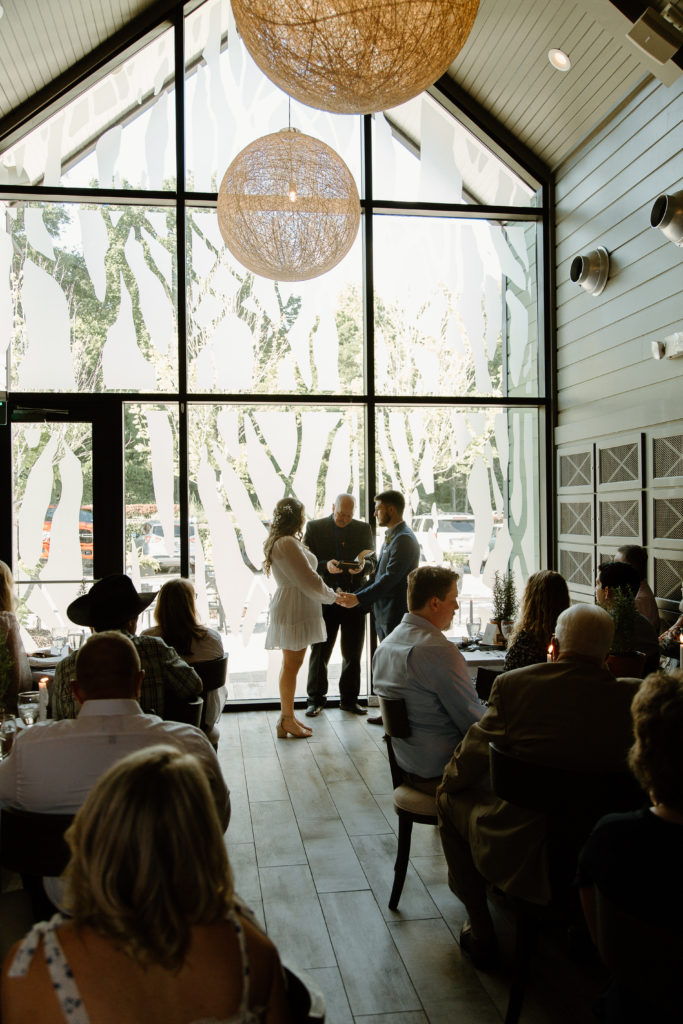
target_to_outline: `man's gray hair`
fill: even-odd
[[[573,653],[584,658],[591,658],[603,663],[610,649],[614,633],[614,623],[612,617],[604,609],[597,606],[575,604],[561,613],[556,622],[555,633],[559,642],[561,656],[567,656]]]

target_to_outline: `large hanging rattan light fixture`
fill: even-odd
[[[360,218],[360,202],[353,176],[340,156],[325,143],[290,127],[256,140],[243,149],[228,167],[218,194],[218,219],[220,231],[230,251],[247,269],[270,279],[284,281],[307,280],[329,271],[347,254],[357,234]]]
[[[385,110],[413,98],[435,82],[444,73],[460,51],[470,33],[480,0],[293,0],[231,0],[237,27],[251,56],[266,75],[292,97],[315,108],[342,113],[367,113]]]

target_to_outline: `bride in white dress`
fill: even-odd
[[[280,500],[275,506],[269,534],[264,546],[264,567],[267,575],[272,574],[278,587],[271,600],[265,646],[267,650],[281,649],[283,657],[279,678],[281,714],[277,727],[277,736],[282,739],[289,735],[298,738],[307,738],[313,731],[298,721],[294,714],[294,699],[297,676],[308,646],[325,640],[327,635],[321,605],[336,603],[347,607],[348,595],[338,594],[324,583],[316,571],[317,558],[302,542],[301,537],[305,518],[303,504],[293,497]]]

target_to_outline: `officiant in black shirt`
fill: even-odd
[[[374,536],[370,525],[353,518],[355,500],[350,494],[340,494],[335,501],[331,515],[321,519],[309,521],[305,528],[304,542],[318,559],[317,571],[328,586],[347,592],[354,592],[365,584],[368,576],[376,567],[375,545]],[[357,714],[366,714],[366,709],[358,704],[360,688],[360,666],[365,634],[365,612],[359,606],[349,609],[332,604],[323,606],[322,610],[327,629],[327,640],[311,646],[307,686],[308,702],[306,716],[313,717],[319,715],[325,705],[328,688],[328,665],[338,634],[341,629],[342,668],[339,683],[341,709]]]

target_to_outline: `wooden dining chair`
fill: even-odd
[[[289,964],[283,962],[283,967],[287,997],[292,1024],[324,1024],[326,1008],[324,996],[322,992],[312,979],[305,973]]]
[[[404,884],[409,860],[413,823],[437,825],[436,797],[424,793],[406,783],[402,770],[396,761],[392,744],[392,738],[407,738],[411,733],[405,702],[402,698],[388,698],[379,696],[379,705],[386,736],[388,753],[393,786],[394,809],[398,817],[398,846],[396,860],[394,866],[394,881],[388,906],[392,911],[397,909]]]
[[[41,920],[55,912],[54,908],[48,899],[43,888],[42,879],[46,876],[60,876],[70,859],[70,851],[64,835],[73,820],[73,814],[51,814],[3,807],[0,811],[0,866],[20,875],[24,889],[30,898],[34,921]]]
[[[204,704],[200,724],[203,731],[210,735],[212,727],[207,727],[206,717],[207,711],[207,703],[206,698],[207,694],[216,690],[225,684],[227,678],[228,658],[228,653],[224,653],[222,657],[206,661],[195,662],[192,666],[202,680]]]
[[[181,700],[167,694],[165,697],[165,708],[163,718],[167,721],[174,721],[201,727],[201,721],[204,702],[201,696],[196,697],[191,700]]]
[[[570,926],[582,920],[574,881],[579,852],[597,820],[606,813],[631,810],[642,805],[643,795],[630,772],[579,771],[530,761],[489,742],[491,788],[496,796],[524,809],[538,812],[545,820],[551,901],[544,905],[504,894],[505,902],[514,912],[516,920],[515,952],[505,1024],[516,1024],[520,1016],[530,963],[541,926],[546,922]]]
[[[488,702],[493,684],[497,676],[501,674],[501,669],[494,669],[483,666],[478,666],[475,683],[475,687],[477,694],[481,701]]]

